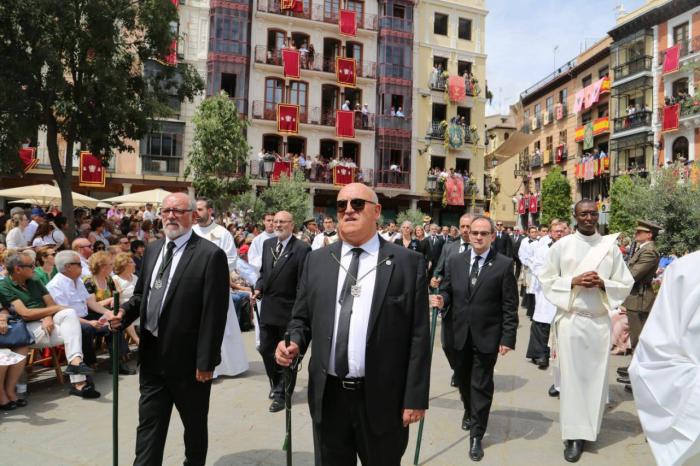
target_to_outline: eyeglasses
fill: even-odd
[[[35,267],[35,265],[33,264],[19,264],[18,267],[25,268],[29,268],[34,269]]]
[[[480,237],[479,236],[483,237],[486,237],[492,235],[493,233],[489,231],[476,231],[472,230],[469,232],[470,236]]]
[[[182,216],[186,213],[188,212],[192,212],[192,209],[184,209],[170,208],[166,208],[161,210],[161,214],[165,216],[169,216],[171,213],[178,217]]]
[[[81,266],[83,265],[79,262],[70,262],[65,265],[76,265]]]
[[[496,226],[500,226],[499,227],[504,225],[501,223],[496,223]]]
[[[78,248],[89,248],[93,247],[89,244],[85,245],[79,245]]]
[[[348,201],[353,210],[357,212],[361,212],[365,207],[366,203],[369,203],[375,205],[378,203],[364,199],[357,198],[349,200],[337,200],[336,205],[337,211],[342,214],[347,210]]]
[[[272,222],[276,225],[286,224],[292,222],[289,220],[276,220]]]

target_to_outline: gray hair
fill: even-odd
[[[411,221],[407,220],[403,222],[402,222],[401,226],[402,228],[406,225],[408,225],[411,230],[413,230],[413,223]]]
[[[29,250],[23,251],[13,250],[9,250],[5,257],[5,266],[9,274],[13,274],[17,266],[23,265],[22,258],[26,257],[31,259],[32,265],[35,260],[35,255],[30,254]]]
[[[434,223],[432,223],[431,225],[430,223],[430,228],[434,227],[436,228],[440,228],[438,224]]]
[[[55,257],[55,264],[57,269],[59,273],[63,273],[67,265],[72,262],[80,262],[80,257],[78,253],[74,251],[70,250],[64,250],[57,253]]]
[[[472,224],[478,220],[483,220],[488,222],[490,226],[490,229],[491,233],[492,233],[496,231],[495,222],[489,217],[488,217],[481,215],[480,215],[473,217]]]

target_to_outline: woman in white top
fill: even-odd
[[[54,228],[52,224],[48,222],[44,222],[39,225],[32,241],[32,247],[37,248],[42,246],[51,245],[56,245],[52,235]]]
[[[28,223],[28,219],[24,213],[17,213],[13,215],[12,214],[11,223],[12,228],[8,232],[6,236],[6,245],[8,249],[20,249],[28,247],[24,235],[24,231]]]
[[[138,279],[135,270],[136,266],[131,253],[120,253],[115,257],[113,281],[120,294],[120,302],[123,303],[129,300],[133,295],[134,289]],[[135,329],[135,325],[138,321],[129,326],[126,330],[127,334],[135,344],[139,344],[139,337]]]

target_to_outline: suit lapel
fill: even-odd
[[[470,302],[476,294],[476,293],[483,282],[486,281],[486,277],[490,274],[493,267],[492,265],[497,253],[491,248],[488,253],[487,257],[482,268],[479,272],[477,279],[476,285],[472,288],[470,292],[469,298]],[[467,257],[468,257],[468,263],[472,255],[470,253]],[[469,273],[467,273],[467,277],[469,277]]]
[[[317,316],[313,316],[323,320],[319,326],[326,335],[332,337],[334,329],[339,270],[340,266],[338,262],[341,258],[342,241],[338,241],[325,248],[326,250],[325,259],[323,265],[323,276],[328,276],[327,288],[324,292],[318,293],[321,301],[320,309],[328,310],[328,312],[322,312]]]
[[[165,310],[171,300],[178,283],[184,271],[187,267],[190,261],[194,255],[194,251],[199,240],[199,236],[192,231],[192,235],[188,241],[187,245],[184,250],[182,256],[179,261],[168,288],[167,296],[165,296],[162,309]]]
[[[387,242],[380,237],[380,245],[378,257],[378,264],[382,263],[376,268],[375,285],[370,313],[367,335],[367,339],[369,340],[377,320],[380,312],[383,308],[383,303],[389,284],[394,267],[393,261],[388,261],[381,263],[391,255],[387,251]]]
[[[143,312],[142,318],[146,319],[145,314],[147,307],[148,298],[150,291],[151,278],[154,271],[157,260],[163,248],[163,244],[165,243],[165,239],[160,239],[154,243],[149,250],[149,253],[144,255],[144,261],[142,265],[142,270],[144,271],[143,292],[141,309]]]
[[[286,246],[283,250],[280,257],[274,265],[271,270],[269,277],[268,282],[272,280],[276,277],[287,262],[294,253],[293,248],[296,239],[293,235],[289,240]]]

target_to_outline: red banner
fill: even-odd
[[[522,195],[518,201],[518,214],[520,215],[524,215],[526,212],[526,200]]]
[[[300,52],[295,49],[282,49],[282,53],[283,71],[285,77],[294,78],[300,78]]]
[[[89,187],[105,187],[105,179],[106,171],[102,163],[101,159],[86,151],[80,151],[79,170],[79,185]]]
[[[281,0],[280,5],[281,10],[290,10],[295,13],[303,13],[304,9],[303,0]]]
[[[287,104],[278,104],[277,109],[277,114],[278,132],[296,134],[299,132],[299,114],[300,110],[299,105]]]
[[[564,116],[564,108],[562,104],[557,104],[555,108],[555,119],[557,120],[561,120]]]
[[[357,27],[356,12],[354,11],[341,9],[339,17],[339,31],[340,35],[351,36],[356,36],[357,31]]]
[[[178,38],[176,37],[172,42],[170,46],[169,51],[165,58],[165,63],[173,66],[177,64],[177,56]],[[179,7],[179,0],[171,0],[171,1],[177,10]],[[177,21],[176,23],[171,23],[171,27],[175,30],[177,35],[178,27]]]
[[[26,148],[21,148],[19,151],[19,158],[21,159],[23,167],[23,172],[26,173],[37,165],[39,161],[36,157],[36,147],[28,147]]]
[[[445,190],[447,205],[464,206],[464,180],[462,176],[458,176],[448,176],[445,182]]]
[[[333,169],[333,184],[341,186],[345,185],[350,184],[354,181],[355,177],[355,170],[354,168],[337,165]]]
[[[451,102],[459,102],[463,100],[466,96],[466,92],[465,81],[463,77],[457,76],[450,76],[448,79],[448,88],[449,98]]]
[[[562,160],[563,159],[564,145],[559,145],[556,149],[555,159],[556,163],[560,163]]]
[[[336,110],[336,136],[344,138],[355,138],[354,117],[354,111],[350,111]]]
[[[663,132],[676,130],[679,126],[680,108],[680,104],[674,104],[676,105],[665,106],[663,113],[662,130]]]
[[[337,82],[342,85],[355,87],[356,83],[356,63],[354,58],[350,58],[336,57],[336,68]]]
[[[680,67],[679,63],[680,55],[680,43],[666,49],[662,72],[665,74],[677,71]]]
[[[538,212],[538,199],[536,195],[531,195],[529,198],[529,204],[528,208],[529,212],[534,214]]]
[[[274,162],[273,172],[270,178],[274,181],[278,181],[283,174],[288,177],[291,177],[292,173],[292,166],[291,162],[279,161]]]

